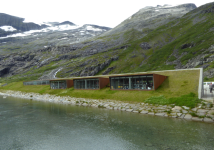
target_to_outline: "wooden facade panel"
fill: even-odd
[[[99,78],[99,88],[101,89],[105,87],[109,84],[109,78]]]
[[[73,80],[67,80],[67,88],[69,88],[73,86],[74,86]]]
[[[154,86],[155,90],[164,82],[167,77],[167,76],[160,75],[156,74],[153,74],[154,80]]]

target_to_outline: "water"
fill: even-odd
[[[0,96],[0,149],[17,149],[30,150],[47,149],[56,150],[60,149],[85,150],[136,150],[163,149],[172,150],[176,149],[209,150],[213,149],[214,143],[214,124],[210,124],[206,123],[187,121],[179,119],[167,118],[119,111],[87,107],[64,105],[26,100],[14,98],[8,98],[4,99]]]

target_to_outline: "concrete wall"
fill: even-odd
[[[198,91],[198,98],[201,99],[204,95],[204,91],[203,86],[204,88],[203,83],[203,68],[199,68],[200,70],[199,82]]]

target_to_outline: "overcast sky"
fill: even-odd
[[[162,1],[154,0],[1,0],[0,7],[0,12],[24,18],[30,22],[55,21],[61,22],[64,21],[70,21],[77,25],[88,24],[93,24],[103,26],[112,27],[112,28],[118,25],[124,20],[128,18],[142,8],[148,6],[154,6],[168,4],[174,5],[179,4],[190,3],[194,3],[198,7],[204,4],[213,2],[209,0],[181,0],[177,1],[169,0],[160,0]]]

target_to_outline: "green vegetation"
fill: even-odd
[[[198,117],[198,115],[197,114],[193,112],[194,113],[189,113],[193,116],[191,117]]]
[[[57,65],[46,64],[41,68],[34,68],[34,70],[30,72],[22,72],[22,79],[18,76],[12,77],[8,80],[3,82],[11,82],[35,79],[41,76],[41,73],[58,67],[63,65],[63,69],[57,73],[57,77],[67,77],[77,75],[85,68],[89,68],[86,72],[94,71],[96,66],[100,65],[109,60],[116,55],[120,58],[116,61],[112,61],[109,65],[105,65],[104,69],[100,70],[97,74],[101,74],[107,69],[111,67],[115,68],[109,73],[112,74],[134,72],[152,71],[159,70],[170,70],[175,68],[175,65],[166,65],[166,61],[171,61],[178,60],[184,65],[190,60],[201,54],[204,54],[204,59],[208,59],[211,55],[207,50],[214,42],[213,30],[209,30],[214,27],[214,22],[212,13],[200,14],[199,10],[207,9],[207,6],[190,12],[178,19],[172,19],[172,21],[166,24],[153,29],[147,28],[143,28],[140,30],[135,30],[134,28],[115,34],[99,36],[94,38],[93,41],[102,41],[100,42],[95,42],[91,45],[87,44],[81,49],[74,50],[67,53],[66,54],[75,56],[79,56],[69,60],[66,59],[61,62],[51,62]],[[111,48],[103,48],[102,52],[91,55],[81,56],[77,54],[83,54],[91,49],[96,49],[96,43],[99,47],[100,44],[106,45],[110,45]],[[50,57],[54,57],[56,59],[65,54],[58,53],[44,52],[44,54],[39,61],[41,61]],[[142,49],[140,46],[143,42],[149,43],[152,49],[146,50]],[[207,62],[211,65],[206,69],[214,68],[214,62]],[[8,44],[1,48],[3,49],[7,49]],[[82,43],[90,42],[93,40],[88,40]],[[123,46],[127,46],[127,48],[119,49]],[[27,43],[31,45],[36,43]],[[121,43],[120,46],[116,44]],[[182,47],[186,44],[186,47]],[[90,69],[91,66],[94,69]],[[196,67],[202,66],[200,65]]]
[[[4,87],[0,87],[0,90],[10,90],[26,92],[33,92],[43,94],[47,93],[50,94],[54,94],[60,96],[68,96],[80,98],[103,99],[108,99],[124,101],[133,102],[147,102],[153,104],[175,104],[179,106],[184,106],[193,107],[201,101],[197,99],[199,70],[187,70],[183,71],[174,71],[158,72],[158,74],[169,76],[158,89],[154,91],[135,91],[111,90],[107,87],[100,90],[75,90],[74,88],[62,89],[51,90],[49,85],[34,85],[24,86],[22,82],[15,82],[11,83]]]
[[[50,90],[49,86],[23,86],[22,81],[39,79],[38,78],[54,69],[63,66],[63,69],[56,75],[59,77],[68,77],[84,70],[83,69],[89,67],[84,71],[94,71],[95,67],[99,66],[113,57],[118,56],[118,60],[113,61],[102,70],[96,74],[100,75],[108,68],[112,67],[116,68],[109,73],[111,74],[124,73],[141,72],[145,71],[170,70],[175,68],[175,65],[166,65],[166,61],[171,61],[178,60],[184,65],[190,60],[202,54],[204,56],[201,60],[207,59],[212,55],[208,49],[214,43],[213,28],[214,26],[213,13],[206,13],[202,14],[199,10],[205,9],[207,7],[203,7],[190,12],[178,19],[174,19],[170,22],[155,29],[143,28],[140,30],[131,29],[117,34],[106,36],[100,36],[92,40],[95,41],[102,41],[101,43],[105,45],[110,45],[111,48],[105,48],[102,52],[91,55],[77,55],[85,53],[86,50],[95,49],[96,45],[86,45],[81,49],[79,49],[69,52],[68,55],[78,56],[68,60],[55,61],[40,67],[35,66],[19,75],[15,75],[11,77],[0,79],[0,83],[10,83],[4,87],[0,87],[0,90],[14,90],[26,92],[34,92],[42,94],[47,93],[62,96],[69,95],[67,96],[98,99],[110,99],[133,102],[148,102],[154,104],[168,105],[173,104],[180,106],[186,105],[192,108],[200,102],[197,98],[199,71],[197,70],[188,71],[160,72],[158,74],[169,76],[158,89],[154,91],[113,91],[106,88],[99,90],[75,90],[71,88],[64,90]],[[55,53],[55,55],[46,51],[40,61],[41,61],[50,57],[59,58],[65,54]],[[151,49],[145,50],[140,47],[141,43],[146,43],[150,43]],[[206,63],[210,65],[206,70],[214,68],[214,61]],[[214,77],[209,79],[205,77],[203,81],[210,81],[214,80]],[[29,43],[29,46],[36,45],[35,43]],[[8,50],[8,46],[4,46],[3,49]],[[114,46],[116,42],[122,44]],[[128,47],[126,48],[121,48],[122,46]],[[15,49],[20,47],[16,46]],[[108,43],[113,43],[112,45]]]
[[[189,94],[180,96],[181,97],[175,97],[166,99],[163,95],[155,97],[155,96],[149,98],[144,101],[144,102],[154,104],[164,105],[175,104],[177,106],[187,106],[191,108],[192,108],[196,107],[198,103],[201,103],[201,100],[197,98],[196,94],[192,93]]]
[[[44,72],[49,72],[54,69],[58,68],[60,66],[59,62],[50,62],[52,63],[47,64],[49,65],[43,66],[37,69],[37,66],[33,66],[29,71],[25,72],[24,71],[20,77],[20,75],[16,75],[9,77],[5,78],[1,78],[0,81],[2,83],[10,83],[14,82],[25,81],[38,80],[38,78],[42,76]]]
[[[168,60],[168,61],[172,61],[176,60],[176,57],[175,56],[171,56]]]

